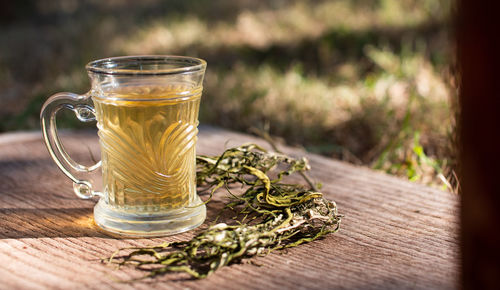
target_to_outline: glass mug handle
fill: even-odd
[[[56,121],[56,115],[59,110],[63,108],[72,110],[80,121],[85,122],[95,121],[95,110],[89,101],[90,97],[87,94],[83,95],[73,94],[75,93],[62,92],[64,93],[58,93],[50,97],[44,104],[42,108],[40,117],[43,137],[48,150],[52,158],[65,175],[73,181],[73,188],[76,195],[83,199],[89,199],[95,196],[100,196],[100,193],[92,190],[92,185],[89,181],[77,178],[72,171],[88,173],[95,170],[101,166],[101,161],[91,166],[82,165],[74,161],[67,153],[62,145],[57,132]]]

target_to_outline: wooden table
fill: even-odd
[[[312,154],[306,154],[313,168],[310,175],[324,184],[323,191],[327,197],[336,201],[343,218],[340,231],[319,241],[254,259],[261,267],[249,263],[227,266],[205,280],[193,280],[182,274],[173,274],[161,278],[128,284],[118,283],[115,279],[127,279],[138,275],[134,270],[119,271],[100,262],[100,258],[108,256],[118,247],[152,245],[167,240],[182,240],[192,236],[192,232],[166,238],[146,239],[119,239],[100,231],[93,223],[92,212],[95,201],[78,199],[73,193],[71,182],[58,169],[49,156],[42,142],[40,132],[12,133],[0,135],[0,289],[24,288],[101,289],[111,288],[124,289],[323,289],[341,288],[350,289],[446,289],[458,287],[459,264],[458,221],[458,195],[409,182],[381,173]],[[251,141],[266,145],[264,141],[257,138],[210,127],[201,127],[197,152],[204,154],[220,154],[224,148]],[[91,154],[99,156],[96,132],[67,132],[62,141],[77,160],[89,160]],[[214,216],[216,209],[209,202],[208,207],[209,218]],[[304,154],[297,150],[286,148],[287,153]]]

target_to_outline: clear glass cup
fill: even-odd
[[[183,232],[199,226],[206,218],[206,209],[196,192],[196,148],[199,104],[206,65],[205,60],[179,56],[129,56],[109,58],[91,62],[86,66],[91,82],[91,89],[87,94],[59,93],[52,96],[45,102],[41,112],[41,122],[44,139],[50,154],[63,173],[73,181],[74,193],[85,200],[98,195],[99,200],[94,209],[94,218],[97,225],[110,232],[131,236],[161,236]],[[96,120],[101,150],[101,161],[91,167],[76,163],[65,151],[58,137],[56,125],[56,113],[63,108],[73,110],[79,120],[85,122]],[[95,191],[89,181],[82,175],[95,170],[102,166],[103,186],[102,192]]]

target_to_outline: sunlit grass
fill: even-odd
[[[453,141],[455,132],[453,104],[456,93],[450,83],[449,63],[452,58],[447,31],[450,1],[421,0],[282,1],[257,2],[247,1],[151,1],[139,2],[122,0],[87,7],[61,5],[56,1],[42,13],[61,13],[55,26],[20,25],[0,28],[0,87],[3,102],[12,104],[0,110],[0,130],[32,129],[38,126],[38,115],[41,104],[47,96],[58,91],[73,91],[84,93],[89,84],[83,67],[89,60],[116,55],[147,54],[178,54],[202,57],[209,61],[201,113],[201,121],[243,131],[253,127],[269,128],[271,134],[281,137],[290,144],[302,146],[308,150],[381,170],[416,181],[441,186],[448,181],[447,190],[455,190]],[[71,127],[78,123],[64,119],[60,122]]]
[[[366,56],[378,67],[365,77],[358,76],[357,81],[333,82],[327,77],[306,76],[298,65],[284,72],[267,65],[254,68],[239,64],[229,71],[223,71],[207,76],[205,98],[210,100],[203,103],[202,118],[207,121],[242,130],[257,126],[269,124],[272,133],[284,137],[287,141],[321,153],[361,164],[366,164],[389,173],[407,177],[411,180],[439,186],[443,184],[440,174],[445,174],[452,179],[453,154],[450,137],[454,130],[454,120],[450,102],[454,96],[443,78],[425,58],[418,52],[405,56],[399,56],[388,50],[366,47]],[[345,63],[344,67],[353,64]]]
[[[195,16],[187,14],[181,17],[165,17],[138,27],[132,33],[116,38],[112,44],[113,49],[127,54],[162,53],[182,50],[188,47],[207,48],[248,46],[255,48],[264,48],[273,45],[293,44],[304,39],[314,39],[334,28],[348,31],[361,31],[377,28],[389,28],[393,29],[416,26],[430,20],[431,16],[423,6],[409,5],[405,1],[385,0],[376,8],[365,5],[356,5],[351,1],[320,1],[311,5],[309,1],[294,1],[291,5],[276,9],[266,9],[258,11],[243,11],[236,16],[235,20],[225,21],[216,21],[208,23]]]

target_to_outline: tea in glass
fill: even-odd
[[[94,219],[99,226],[108,231],[131,236],[161,236],[185,231],[200,225],[205,219],[206,209],[196,193],[196,148],[199,105],[202,91],[202,84],[206,63],[201,59],[173,56],[139,56],[111,58],[88,63],[87,68],[93,87],[85,96],[68,93],[60,93],[53,96],[44,104],[41,115],[42,129],[49,152],[63,172],[74,182],[74,191],[81,198],[101,197],[94,209]],[[101,163],[87,167],[72,161],[60,143],[55,125],[55,114],[62,108],[71,108],[80,120],[85,121],[96,119],[101,149]],[[96,169],[102,165],[103,192],[94,191],[90,182],[78,176]]]

